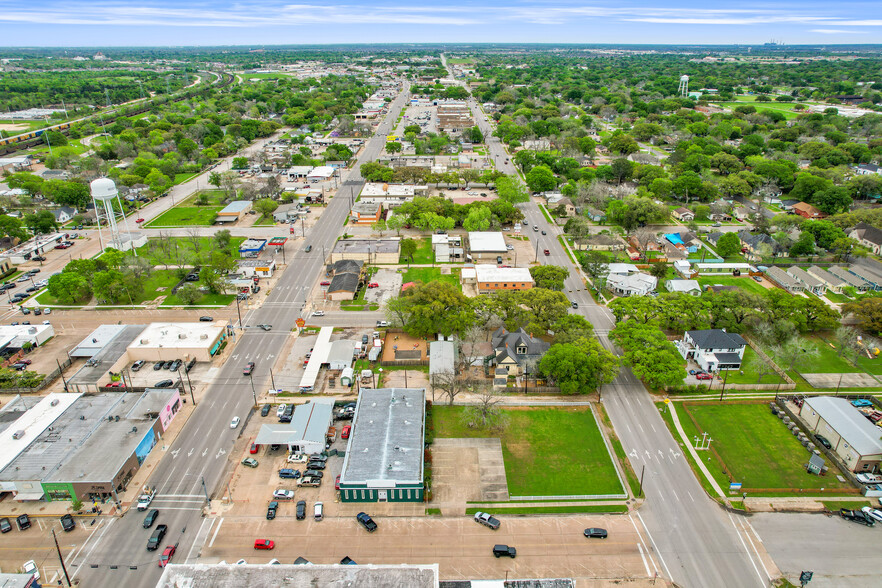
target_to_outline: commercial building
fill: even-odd
[[[351,223],[363,225],[371,225],[380,220],[383,210],[382,204],[373,202],[359,201],[354,204],[351,209],[350,215]]]
[[[252,209],[253,203],[248,200],[241,200],[237,201],[233,201],[217,213],[215,221],[217,223],[233,223],[239,220]]]
[[[273,565],[267,564],[172,564],[165,567],[156,588],[233,588],[267,586],[292,588],[297,587],[329,587],[386,588],[391,587],[424,588],[439,588],[439,564],[362,564],[356,565],[334,564],[312,564],[306,565],[284,564]],[[21,588],[15,584],[7,588]]]
[[[322,365],[327,363],[331,348],[330,338],[333,332],[333,327],[322,327],[313,347],[312,354],[310,360],[307,364],[300,382],[299,387],[299,392],[312,392]]]
[[[412,201],[415,196],[420,195],[425,195],[428,188],[424,185],[420,186],[409,184],[366,183],[360,195],[360,202],[368,202],[381,204],[388,209],[396,207],[406,202]]]
[[[497,290],[524,290],[533,288],[534,281],[528,268],[500,267],[490,264],[477,264],[475,267],[475,277],[478,293],[485,293]]]
[[[492,259],[507,252],[505,240],[501,232],[468,232],[469,251],[471,258],[477,260],[490,258]]]
[[[852,472],[858,473],[879,471],[882,454],[882,441],[880,441],[880,428],[872,423],[846,399],[826,396],[824,397],[807,397],[799,411],[799,415],[809,429],[816,434],[823,435],[830,443],[833,450]]]
[[[127,348],[144,331],[144,325],[102,325],[79,344],[70,353],[72,357],[86,357],[90,360],[67,380],[68,389],[79,392],[96,392],[106,378],[109,371],[116,369],[127,361]]]
[[[265,239],[250,239],[250,238],[240,244],[239,251],[240,255],[244,258],[253,258],[258,256],[266,246],[267,240]]]
[[[12,442],[1,444],[4,459],[0,459],[0,491],[14,492],[16,500],[69,500],[75,498],[85,501],[116,499],[167,429],[180,408],[181,400],[177,389],[149,389],[141,393],[115,393],[91,395],[71,394],[50,394],[45,400],[26,412],[4,433],[10,436]]]
[[[136,339],[127,346],[128,361],[144,360],[152,362],[179,359],[186,361],[192,359],[207,363],[220,349],[227,336],[227,330],[225,326],[207,322],[195,322],[193,323],[152,323],[146,326]]]
[[[341,371],[351,366],[353,361],[356,347],[356,342],[353,340],[344,339],[331,342],[330,351],[328,357],[329,370],[334,370]]]
[[[423,465],[425,429],[425,389],[364,389],[360,391],[340,480],[340,494],[342,502],[422,502],[424,493]]]
[[[56,334],[52,325],[37,324],[39,325],[0,325],[0,351],[16,349],[21,349],[27,342],[34,346],[40,346]]]
[[[318,453],[324,451],[329,427],[332,425],[334,400],[330,398],[315,398],[306,404],[298,405],[295,409],[290,423],[268,424],[262,425],[254,442],[260,445],[278,444],[287,446],[289,452],[304,453]]]
[[[64,233],[55,233],[50,235],[41,235],[33,238],[12,248],[0,253],[0,259],[8,260],[13,265],[19,265],[31,260],[35,256],[41,255],[51,250],[64,239]]]
[[[332,300],[352,300],[355,298],[359,283],[361,279],[361,273],[364,262],[350,259],[346,259],[335,262],[332,269],[333,277],[330,284],[327,288],[327,297]]]
[[[246,259],[238,261],[238,272],[241,276],[246,278],[261,277],[272,277],[276,264],[274,259]]]
[[[356,260],[371,264],[398,264],[400,256],[400,239],[394,238],[386,238],[384,239],[342,239],[336,242],[330,256],[330,262],[336,262],[342,260]]]
[[[456,344],[452,341],[438,340],[429,342],[429,379],[431,384],[435,377],[455,374],[455,362],[457,354],[457,349]]]
[[[327,180],[333,177],[335,171],[333,167],[329,166],[320,166],[311,170],[307,175],[306,179],[311,183],[315,183]]]

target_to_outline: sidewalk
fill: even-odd
[[[676,410],[669,408],[672,419],[675,426],[680,437],[689,451],[702,473],[709,482],[718,496],[728,501],[722,490],[708,470],[687,437],[682,427]]]

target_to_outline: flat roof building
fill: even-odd
[[[394,238],[384,239],[342,239],[336,242],[329,258],[332,263],[342,260],[357,260],[372,264],[398,264],[400,255],[400,239]]]
[[[266,239],[253,239],[249,238],[240,245],[239,252],[242,257],[257,257],[264,248],[265,248],[267,241]]]
[[[0,351],[7,349],[21,349],[25,342],[35,346],[40,346],[56,334],[52,325],[37,324],[35,325],[0,325]]]
[[[80,392],[97,391],[102,381],[107,375],[121,360],[125,361],[128,347],[144,331],[144,325],[115,325],[118,329],[108,329],[103,332],[102,339],[95,338],[97,343],[88,342],[96,347],[83,348],[83,352],[97,350],[93,355],[79,355],[83,357],[91,357],[89,361],[67,380],[68,389]]]
[[[115,338],[121,333],[127,329],[127,325],[113,324],[115,325],[101,325],[94,330],[68,353],[72,357],[82,357],[91,358],[99,352]]]
[[[878,471],[882,457],[882,441],[880,441],[880,428],[876,426],[845,398],[824,396],[806,398],[799,411],[800,416],[812,432],[822,435],[830,442],[833,452],[837,454],[850,470],[856,473]]]
[[[267,424],[262,425],[254,441],[259,445],[269,445],[273,444],[286,445],[290,452],[301,453],[318,453],[324,451],[328,430],[333,421],[333,410],[334,400],[330,398],[314,398],[309,402],[295,407],[291,423]]]
[[[141,360],[150,361],[165,361],[179,359],[186,361],[194,358],[198,361],[208,362],[217,353],[226,337],[227,331],[226,326],[205,322],[196,322],[192,323],[150,323],[127,348],[129,361]]]
[[[478,292],[481,293],[497,290],[523,290],[530,289],[534,286],[534,281],[528,268],[504,267],[500,267],[490,264],[476,264],[475,269],[477,288]]]
[[[507,248],[502,232],[469,232],[468,235],[470,253],[473,257],[478,259],[489,256],[494,257],[498,255],[507,253]]]
[[[165,567],[156,588],[234,588],[268,586],[288,588],[323,587],[384,588],[396,587],[419,588],[439,588],[439,564],[362,564],[356,565],[334,564],[312,564],[306,565],[284,564],[245,564],[241,565],[225,564],[172,564]]]
[[[343,502],[422,502],[424,493],[423,461],[425,430],[425,389],[396,388],[376,389],[361,388],[340,479],[340,495]]]
[[[215,221],[217,223],[226,223],[235,222],[239,220],[252,209],[253,204],[252,201],[246,200],[240,200],[229,203],[228,205],[218,212]]]

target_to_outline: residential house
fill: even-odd
[[[628,275],[639,272],[639,270],[636,265],[623,263],[608,263],[607,266],[607,275]]]
[[[742,206],[737,207],[733,210],[733,214],[738,221],[743,221],[748,219],[752,216],[753,212],[750,210]]]
[[[518,376],[524,374],[534,374],[541,359],[550,347],[550,343],[534,337],[521,328],[511,333],[502,326],[492,334],[491,341],[494,352],[493,363],[500,368],[507,369],[507,376]]]
[[[77,214],[77,209],[70,207],[63,206],[58,208],[50,210],[58,223],[62,224],[67,222]]]
[[[362,270],[364,263],[363,261],[348,259],[344,259],[334,263],[332,268],[333,276],[330,284],[327,289],[327,295],[330,300],[353,300],[357,292]]]
[[[804,285],[781,268],[773,266],[768,269],[765,273],[766,277],[775,284],[785,290],[793,294],[794,294],[804,291]]]
[[[689,261],[683,260],[675,260],[673,263],[674,270],[685,279],[691,279],[695,275],[697,275],[693,270]]]
[[[606,213],[592,207],[586,207],[584,213],[587,218],[593,222],[600,223],[604,223],[606,219]]]
[[[795,199],[782,199],[780,205],[781,208],[786,212],[792,212],[793,206],[801,202]]]
[[[618,251],[625,249],[625,242],[620,237],[611,235],[599,234],[593,234],[582,239],[580,243],[586,250],[605,251]]]
[[[882,167],[875,164],[869,163],[871,164],[859,164],[855,167],[853,169],[857,174],[862,175],[870,175],[874,174],[878,175],[882,175]]]
[[[701,369],[710,372],[717,372],[723,370],[740,370],[747,343],[744,338],[737,334],[728,332],[724,329],[690,330],[684,333],[683,339],[676,342],[676,347],[684,359],[695,361]]]
[[[280,205],[273,213],[273,217],[276,222],[285,223],[290,221],[299,219],[301,215],[301,205],[294,203]]]
[[[670,279],[665,282],[666,289],[670,292],[685,293],[694,296],[700,296],[702,290],[697,280],[689,279]]]
[[[686,259],[688,257],[688,253],[685,247],[681,245],[676,245],[666,240],[662,245],[662,253],[665,259],[669,262]]]
[[[788,267],[787,273],[798,281],[803,284],[804,289],[818,296],[822,296],[826,291],[826,286],[822,281],[808,273],[807,271],[797,266]]]
[[[606,283],[606,287],[617,296],[640,296],[647,295],[655,290],[657,286],[657,278],[648,274],[640,273],[625,275],[611,274],[607,276]]]
[[[848,283],[840,277],[824,269],[817,266],[812,266],[808,268],[807,273],[823,283],[826,289],[836,293],[841,293],[844,286],[848,286]]]
[[[570,198],[566,197],[561,197],[554,206],[553,209],[556,213],[561,206],[562,208],[563,216],[567,217],[571,217],[575,216],[576,212],[575,207]]]
[[[820,219],[829,216],[810,204],[804,202],[800,202],[792,206],[792,211],[796,214],[808,219]]]
[[[869,284],[870,288],[877,291],[882,290],[882,277],[880,277],[874,273],[860,266],[852,265],[848,267],[848,272],[864,280]]]
[[[671,213],[674,218],[682,222],[689,222],[694,220],[695,216],[694,212],[684,207],[679,207]]]
[[[770,254],[775,257],[779,257],[787,253],[778,242],[768,235],[761,233],[754,234],[747,231],[739,231],[738,236],[741,241],[743,249],[748,258],[758,260]]]
[[[848,234],[848,236],[858,241],[863,246],[871,250],[874,254],[879,255],[882,251],[882,230],[863,222],[856,225]]]
[[[714,231],[707,234],[705,238],[709,242],[715,247],[716,247],[719,240],[723,233],[718,231]]]
[[[865,292],[873,288],[872,286],[864,279],[851,273],[845,268],[837,266],[831,266],[828,270],[829,273],[842,280],[845,282],[843,287],[850,287],[854,288],[859,292]]]

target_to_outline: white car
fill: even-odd
[[[43,310],[43,313],[47,315],[51,314],[51,308],[48,308],[48,307]]]
[[[878,522],[882,522],[882,511],[872,508],[868,506],[864,506],[861,510],[866,514],[873,519]]]
[[[312,316],[320,317],[325,316],[325,314],[323,310],[317,310],[312,313]]]
[[[308,463],[308,457],[303,454],[292,454],[287,457],[287,463]]]
[[[289,500],[294,498],[295,494],[293,490],[283,489],[278,489],[273,492],[273,498],[278,499]]]
[[[240,418],[237,416],[232,419],[232,420],[230,424],[230,428],[233,429],[237,428],[240,423]]]
[[[25,562],[23,566],[23,572],[26,574],[33,574],[35,581],[40,579],[39,569],[36,565],[34,560],[30,560]]]
[[[284,414],[286,410],[287,406],[286,404],[280,404],[277,410],[277,418],[281,418]]]
[[[867,484],[873,484],[882,483],[882,476],[873,474],[861,473],[854,475],[860,483]]]

